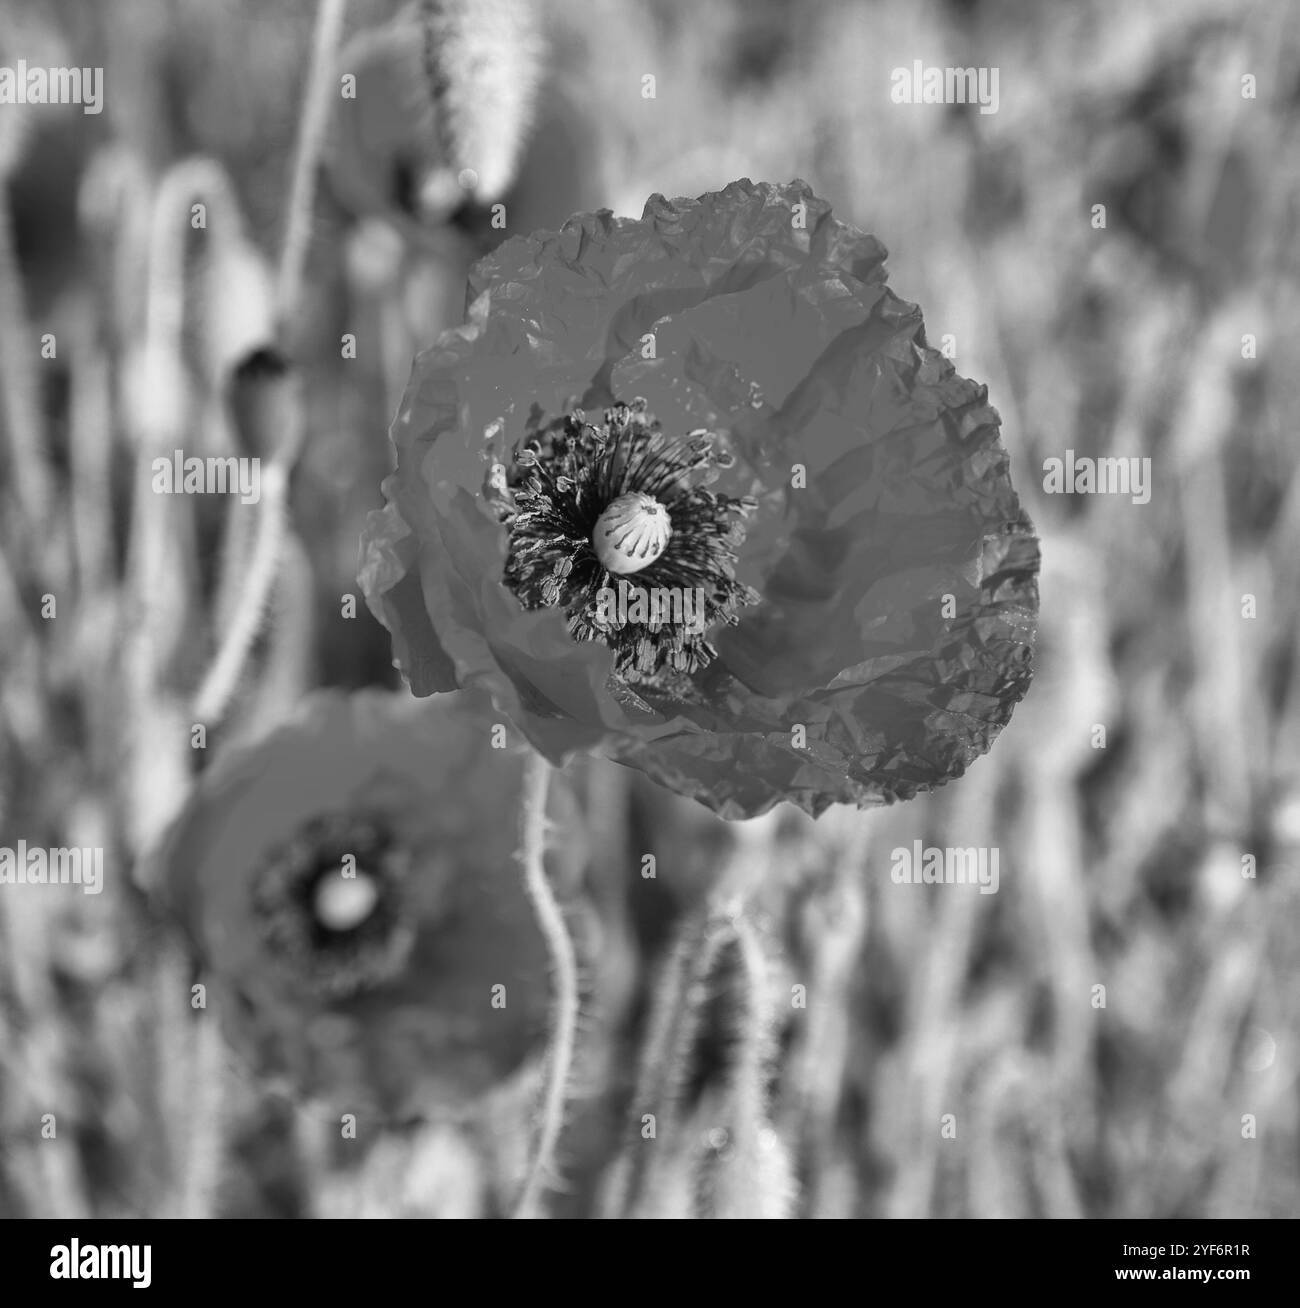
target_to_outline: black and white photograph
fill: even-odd
[[[1300,7],[1273,0],[0,0],[0,1219],[0,1247],[22,1248],[36,1294],[73,1279],[175,1293],[203,1287],[214,1220],[231,1255],[300,1239],[328,1290],[331,1251],[357,1231],[396,1272],[425,1247],[424,1219],[852,1221],[843,1250],[904,1249],[917,1285],[1009,1286],[1038,1239],[1092,1240],[1075,1264],[1089,1282],[1266,1280],[1258,1260],[1300,1198]],[[752,1230],[726,1257],[762,1269],[764,1234]]]

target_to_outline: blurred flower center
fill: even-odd
[[[253,904],[269,953],[312,989],[334,1000],[386,982],[402,968],[414,939],[414,930],[406,919],[404,885],[410,857],[381,822],[344,817],[313,818],[270,855],[254,880]]]
[[[376,882],[365,872],[357,870],[349,878],[343,872],[326,874],[317,883],[314,896],[314,909],[318,921],[330,931],[348,931],[360,926],[369,916],[379,902],[380,891]]]
[[[744,540],[743,518],[756,508],[755,500],[713,493],[706,487],[734,462],[710,431],[696,430],[679,439],[665,435],[642,399],[605,409],[602,422],[592,422],[577,408],[525,442],[516,453],[498,502],[510,536],[504,579],[526,608],[559,607],[565,611],[569,632],[577,640],[600,640],[615,654],[614,671],[627,680],[667,687],[673,677],[706,667],[717,654],[705,635],[717,623],[736,624],[740,607],[759,602],[757,593],[735,580],[736,551]],[[636,574],[636,586],[620,580]]]

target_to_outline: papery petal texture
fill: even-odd
[[[363,542],[361,580],[372,611],[393,632],[395,658],[417,695],[463,686],[484,691],[554,763],[576,750],[596,749],[731,818],[750,817],[785,799],[816,815],[832,803],[877,804],[907,798],[959,775],[992,741],[1029,685],[1037,606],[1037,539],[1010,482],[1009,461],[987,393],[926,343],[921,311],[887,288],[881,242],[838,220],[804,183],[757,184],[744,180],[694,200],[652,197],[637,221],[602,212],[575,216],[560,231],[509,240],[474,268],[466,322],[420,355],[391,433],[397,465],[384,487],[388,507],[372,516]],[[759,599],[711,635],[718,657],[688,678],[627,684],[601,642],[573,640],[560,608],[525,608],[504,581],[509,540],[486,488],[529,435],[578,406],[587,413],[641,397],[666,433],[716,432],[732,457],[710,490],[755,502],[735,557],[735,574]]]

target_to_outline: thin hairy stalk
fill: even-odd
[[[184,1218],[205,1219],[214,1217],[224,1151],[224,1107],[228,1091],[221,1033],[214,1018],[206,1016],[189,1031],[186,1103],[189,1109],[177,1204],[178,1215]]]
[[[78,189],[77,216],[79,235],[89,258],[101,263],[106,273],[103,303],[96,294],[99,320],[106,334],[104,343],[127,344],[133,340],[138,293],[148,275],[152,182],[143,162],[129,146],[119,142],[101,148],[90,158]]]
[[[251,545],[244,542],[250,532],[233,517],[229,518],[223,557],[225,571],[218,593],[214,624],[223,632],[218,650],[205,675],[193,702],[197,719],[211,726],[226,714],[282,574],[284,559],[293,546],[288,498],[290,477],[303,436],[304,412],[299,377],[275,350],[258,350],[235,369],[226,396],[243,445],[253,449],[274,451],[264,476],[256,523],[251,529]],[[280,605],[277,618],[295,611],[292,606]]]
[[[303,543],[290,526],[283,535],[280,548],[279,582],[272,600],[276,613],[272,626],[272,641],[250,718],[253,723],[263,724],[273,721],[283,713],[286,705],[296,704],[311,683],[312,652],[315,646],[311,559]]]
[[[279,434],[275,455],[264,477],[256,533],[247,577],[219,648],[194,698],[195,719],[211,726],[223,717],[237,688],[249,654],[263,622],[277,578],[286,534],[288,481],[298,451],[300,430],[291,435]],[[342,29],[346,0],[324,0],[317,13],[312,50],[292,168],[285,229],[277,273],[276,298],[277,336],[285,339],[299,307],[315,191],[315,177],[329,120],[333,60]],[[291,425],[301,428],[301,405],[293,403]]]
[[[834,1206],[844,1200],[844,1188],[834,1183],[846,1152],[836,1134],[836,1125],[854,1043],[854,982],[862,963],[869,922],[865,872],[871,868],[875,837],[871,816],[846,808],[826,814],[822,824],[827,834],[826,858],[819,864],[799,916],[807,944],[808,992],[818,1000],[799,1013],[784,1060],[781,1094],[781,1130],[799,1146],[805,1211],[810,1216],[850,1216]]]
[[[554,987],[551,1026],[544,1091],[535,1151],[514,1211],[516,1218],[537,1216],[542,1189],[553,1174],[556,1146],[562,1129],[568,1084],[574,1056],[579,1006],[579,991],[576,952],[563,913],[544,870],[547,795],[552,768],[540,755],[530,754],[525,765],[520,854],[525,890],[531,902],[550,957]]]
[[[342,29],[346,0],[322,0],[315,22],[312,53],[302,107],[292,169],[286,222],[278,269],[276,303],[281,332],[298,308],[310,231],[316,172],[328,124],[333,92],[332,82],[333,60]]]
[[[278,457],[268,467],[262,479],[257,534],[250,561],[248,579],[240,595],[240,602],[227,628],[221,644],[194,699],[193,713],[196,721],[212,726],[222,718],[238,685],[249,652],[260,628],[276,579],[286,528],[286,505],[289,471]]]
[[[179,696],[172,682],[172,669],[190,630],[198,567],[192,507],[186,496],[156,495],[149,490],[154,457],[167,455],[182,443],[191,413],[182,347],[187,305],[186,250],[193,231],[188,218],[196,201],[223,216],[212,228],[213,241],[233,239],[243,221],[227,171],[210,158],[196,157],[177,162],[163,177],[154,196],[149,221],[144,341],[132,351],[128,385],[127,424],[137,464],[130,512],[125,586],[140,607],[122,613],[123,718],[130,730],[128,821],[133,845],[143,850],[157,837],[188,791],[192,750]]]
[[[169,360],[178,354],[187,301],[185,281],[186,240],[191,232],[187,219],[192,202],[202,201],[222,217],[211,226],[213,241],[234,241],[244,229],[234,185],[223,166],[211,158],[196,156],[181,160],[167,171],[159,185],[150,219],[145,335],[148,346],[168,352]],[[177,433],[169,431],[149,433],[165,441]]]
[[[239,511],[232,505],[225,515],[216,568],[216,586],[209,608],[209,616],[213,632],[224,632],[228,630],[241,604],[249,565],[253,555],[258,532],[259,514],[255,512]]]

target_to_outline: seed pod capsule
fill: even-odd
[[[657,500],[643,493],[629,493],[618,497],[600,514],[592,533],[592,543],[600,562],[608,571],[617,575],[633,574],[650,565],[663,554],[673,530],[667,510]]]

